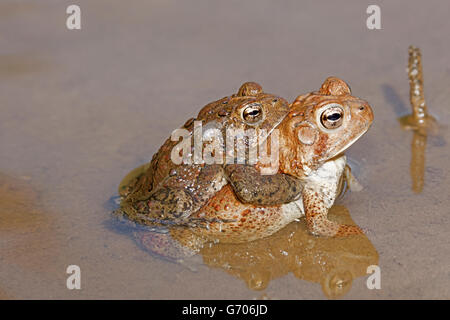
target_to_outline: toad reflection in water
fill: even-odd
[[[403,129],[409,130],[413,130],[413,138],[411,147],[412,151],[410,170],[412,181],[412,190],[416,193],[421,193],[423,189],[424,183],[425,155],[428,133],[435,133],[437,128],[436,121],[432,116],[428,114],[427,107],[425,102],[423,86],[423,78],[421,56],[419,48],[410,45],[409,50],[408,73],[410,88],[410,101],[413,113],[409,115],[400,118],[399,121]]]
[[[303,220],[299,222],[294,222],[269,237],[250,242],[234,244],[224,243],[211,244],[203,247],[200,251],[204,264],[210,267],[222,269],[228,273],[244,281],[251,290],[265,290],[271,281],[292,273],[299,279],[320,284],[325,296],[332,299],[341,297],[351,290],[353,279],[367,276],[367,266],[378,264],[378,253],[368,238],[364,234],[343,238],[330,238],[313,236],[309,233]],[[334,221],[347,224],[354,224],[347,209],[338,205],[332,207],[329,214]],[[189,237],[186,233],[187,229],[182,232],[178,229],[171,229],[170,233],[173,239],[184,244]]]

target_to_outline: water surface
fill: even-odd
[[[450,298],[450,179],[448,174],[450,77],[448,4],[441,2],[400,1],[382,4],[382,30],[370,31],[365,28],[366,6],[358,1],[348,1],[344,7],[333,2],[304,2],[288,1],[282,5],[267,1],[212,3],[200,0],[195,6],[173,1],[77,1],[82,10],[82,30],[70,31],[65,28],[65,10],[69,2],[5,0],[0,6],[0,298],[90,298],[189,298],[249,298],[300,299],[334,297],[325,291],[318,275],[327,275],[329,284],[334,277],[332,258],[341,263],[350,255],[348,267],[378,261],[382,277],[381,290],[368,290],[363,270],[338,272],[336,277],[354,280],[340,283],[345,290],[340,298]],[[108,201],[116,192],[120,180],[132,169],[149,161],[171,131],[196,114],[207,102],[231,94],[245,81],[257,81],[268,91],[292,100],[299,94],[318,89],[323,80],[330,75],[340,76],[350,84],[354,95],[367,99],[373,107],[375,118],[373,128],[348,153],[364,191],[346,194],[333,210],[336,219],[350,219],[371,232],[356,244],[308,239],[301,223],[291,225],[275,237],[266,252],[264,241],[239,247],[206,248],[202,257],[205,263],[197,271],[156,258],[140,248],[130,236],[110,228]],[[423,149],[425,162],[422,190],[414,190],[411,168],[413,133],[402,129],[397,119],[408,113],[407,48],[412,43],[422,49],[426,97],[429,109],[440,125],[439,134],[428,137]],[[79,265],[82,272],[82,290],[66,289],[67,265]],[[245,252],[260,254],[251,269],[242,268]],[[300,269],[298,264],[312,258],[322,258],[309,264],[312,269]],[[275,263],[267,263],[271,252]],[[328,270],[319,267],[324,260]]]

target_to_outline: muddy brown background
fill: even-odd
[[[349,194],[339,202],[347,208],[356,223],[371,230],[369,238],[379,253],[382,278],[382,290],[367,290],[364,277],[356,279],[346,298],[450,298],[450,238],[448,161],[450,62],[449,57],[450,5],[444,1],[226,1],[75,1],[82,9],[82,31],[68,31],[65,25],[67,7],[72,1],[4,1],[0,3],[0,169],[2,185],[0,203],[0,298],[150,298],[255,298],[304,299],[325,297],[318,284],[297,279],[291,273],[273,280],[263,293],[248,289],[244,282],[219,269],[205,268],[196,274],[181,266],[161,261],[138,248],[131,238],[113,231],[108,227],[109,211],[105,204],[116,191],[118,183],[129,170],[148,161],[171,131],[197,112],[207,102],[231,94],[245,81],[258,81],[266,91],[278,94],[292,101],[298,94],[316,90],[327,76],[337,75],[349,82],[354,95],[367,99],[374,109],[375,121],[372,130],[347,152],[356,167],[356,174],[365,188],[362,192]],[[407,48],[412,43],[422,49],[426,97],[430,111],[441,125],[439,134],[429,139],[426,151],[425,185],[422,194],[412,192],[409,170],[412,133],[401,129],[396,118],[408,113]],[[82,272],[82,290],[67,291],[65,270],[70,263],[80,265]],[[366,29],[366,8],[370,3],[381,6],[382,31]]]

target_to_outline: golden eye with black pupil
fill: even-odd
[[[257,103],[256,103],[248,105],[244,110],[243,109],[242,116],[243,120],[251,124],[253,124],[261,120],[262,118],[263,113],[262,112],[262,108],[261,104]]]
[[[343,110],[339,105],[335,104],[334,104],[322,112],[320,119],[321,120],[321,124],[327,129],[334,129],[338,128],[342,125],[343,121],[343,114],[344,114]]]

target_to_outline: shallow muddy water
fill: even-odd
[[[0,6],[0,299],[79,299],[83,298],[212,299],[407,298],[450,298],[450,179],[449,174],[450,68],[448,34],[450,23],[447,17],[449,5],[444,2],[399,1],[381,4],[382,30],[367,30],[366,25],[366,4],[349,0],[344,7],[332,2],[288,1],[280,5],[267,1],[225,2],[198,1],[194,7],[180,1],[134,1],[132,5],[121,1],[78,1],[82,11],[82,30],[68,31],[65,25],[67,1],[6,1]],[[350,84],[353,94],[369,101],[375,113],[374,126],[347,153],[354,171],[364,188],[360,193],[347,193],[330,212],[333,219],[355,223],[370,230],[366,236],[355,239],[320,239],[307,234],[303,221],[293,223],[270,238],[242,245],[216,245],[203,249],[195,269],[158,259],[139,247],[128,233],[113,226],[110,219],[111,197],[116,195],[119,182],[130,170],[148,162],[173,129],[182,124],[208,102],[230,94],[246,81],[258,81],[266,91],[278,94],[292,101],[297,95],[317,89],[326,77],[332,75],[339,76]],[[397,118],[410,113],[408,80],[406,72],[408,47],[411,43],[422,49],[426,99],[429,110],[439,124],[438,131],[424,138],[402,128]],[[380,265],[381,289],[368,290],[366,268],[372,264]],[[78,265],[81,269],[81,290],[67,290],[68,265]]]

